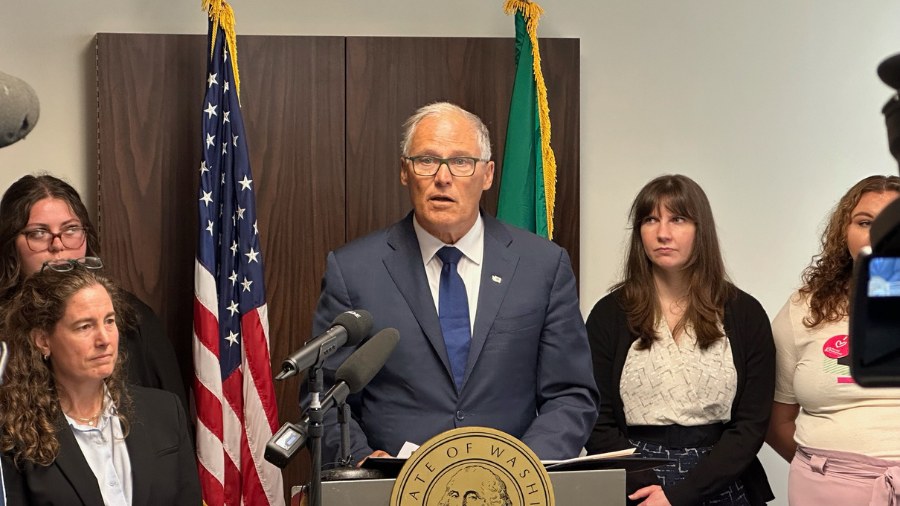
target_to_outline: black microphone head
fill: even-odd
[[[335,376],[337,381],[344,381],[348,386],[351,393],[356,393],[362,390],[372,379],[384,365],[399,341],[399,332],[393,328],[386,328],[379,332],[356,350],[338,369]]]
[[[362,310],[351,310],[340,314],[333,320],[332,326],[340,326],[346,329],[348,336],[345,346],[354,346],[358,344],[367,337],[371,329],[373,320],[371,315],[368,311]]]

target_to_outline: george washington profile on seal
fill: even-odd
[[[437,506],[512,506],[507,491],[506,485],[502,479],[490,469],[482,465],[472,464],[462,468],[453,475],[447,483],[445,491]]]

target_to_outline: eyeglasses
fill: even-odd
[[[60,232],[55,234],[45,229],[24,230],[20,233],[25,236],[28,247],[33,251],[38,252],[47,250],[56,238],[59,238],[62,244],[65,248],[72,249],[78,248],[85,242],[86,234],[86,228],[82,226],[72,226],[64,229]]]
[[[101,258],[89,256],[75,259],[55,259],[44,262],[41,269],[42,273],[46,268],[56,272],[68,272],[73,270],[78,267],[90,270],[102,269],[103,265]]]
[[[457,177],[468,177],[473,175],[477,162],[487,160],[471,157],[460,157],[442,158],[425,155],[423,156],[402,157],[406,160],[411,162],[413,167],[415,174],[423,176],[433,176],[439,171],[441,166],[446,164],[451,174]]]

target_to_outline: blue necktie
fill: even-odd
[[[438,251],[437,255],[443,263],[440,279],[439,296],[439,319],[452,373],[457,389],[461,388],[463,382],[470,344],[471,333],[467,295],[464,283],[457,271],[457,265],[462,255],[461,251],[454,247],[445,246]]]

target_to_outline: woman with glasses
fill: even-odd
[[[2,336],[10,347],[10,357],[0,395],[0,449],[14,466],[5,468],[8,504],[49,505],[53,504],[116,505],[200,505],[199,480],[185,412],[178,397],[169,392],[125,384],[122,355],[119,346],[118,292],[112,284],[89,270],[93,260],[51,260],[43,270],[26,278],[10,301],[2,324]]]
[[[75,188],[52,175],[26,175],[11,185],[4,194],[0,203],[0,309],[15,295],[25,279],[39,271],[45,262],[99,256],[99,240],[96,229],[92,227],[87,210]],[[123,290],[124,305],[119,312],[122,319],[122,335],[129,359],[127,364],[128,380],[134,384],[167,390],[176,394],[187,408],[187,399],[181,374],[171,341],[164,335],[161,324],[150,308],[135,296]]]
[[[630,499],[643,506],[760,505],[774,498],[764,471],[756,456],[766,432],[774,383],[774,347],[768,318],[758,301],[728,282],[709,201],[698,184],[683,175],[667,175],[654,179],[641,189],[631,206],[631,238],[622,281],[592,309],[586,323],[594,364],[594,373],[601,397],[598,420],[585,448],[593,454],[635,447],[639,456],[671,459],[676,462],[655,468],[656,483],[631,491]]]
[[[850,188],[833,209],[821,238],[821,250],[802,274],[802,287],[790,297],[772,323],[777,353],[776,386],[767,442],[790,464],[788,498],[790,505],[875,505],[900,504],[900,388],[862,388],[851,379],[849,367],[849,300],[854,262],[861,248],[870,245],[869,231],[872,222],[884,208],[900,196],[900,177],[875,175],[863,179]]]

